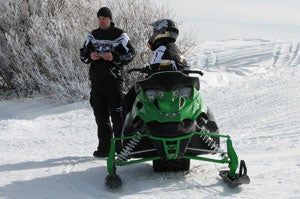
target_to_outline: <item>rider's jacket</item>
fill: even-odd
[[[187,68],[187,64],[186,60],[177,46],[174,42],[170,43],[167,43],[156,48],[153,53],[153,56],[150,63],[150,68],[154,70],[166,71],[181,70],[181,71]]]

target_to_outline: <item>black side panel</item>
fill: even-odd
[[[170,137],[168,138],[182,136],[188,134],[193,131],[195,131],[195,123],[197,123],[193,120],[185,120],[181,122],[176,122],[160,123],[156,121],[146,123],[146,132],[150,134],[157,137]]]

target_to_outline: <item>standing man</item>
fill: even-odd
[[[93,154],[96,157],[107,157],[110,149],[110,142],[113,136],[120,138],[124,121],[122,110],[122,86],[123,80],[120,69],[121,69],[122,65],[128,64],[135,56],[135,52],[130,43],[128,35],[123,30],[116,27],[112,21],[112,14],[110,9],[106,7],[101,7],[97,13],[99,27],[88,34],[85,40],[83,48],[80,49],[80,55],[81,61],[87,64],[90,64],[89,77],[90,75],[91,86],[90,103],[94,113],[97,126],[99,143],[97,149]],[[116,151],[119,152],[122,146],[120,141],[116,147]]]

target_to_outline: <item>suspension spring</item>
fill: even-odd
[[[122,150],[118,156],[118,159],[122,161],[126,161],[130,158],[130,154],[134,149],[138,143],[139,143],[142,138],[140,137],[135,137],[137,138],[132,138],[126,145]],[[137,134],[137,135],[141,135],[138,131]]]
[[[203,141],[207,144],[208,144],[208,148],[209,146],[210,148],[213,152],[211,153],[220,153],[220,156],[223,158],[228,154],[225,152],[224,151],[211,136],[205,135],[206,136],[200,135],[200,139],[201,137]],[[199,127],[198,124],[197,126]]]
[[[200,136],[205,143],[209,145],[207,146],[211,148],[210,149],[214,152],[212,153],[220,153],[220,155],[223,159],[225,157],[226,153],[217,143],[217,142],[213,140],[213,138],[207,135],[204,136],[202,135]]]

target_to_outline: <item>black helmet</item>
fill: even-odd
[[[167,19],[160,19],[151,24],[149,24],[153,26],[153,34],[150,38],[148,42],[148,45],[151,50],[154,50],[159,46],[155,45],[158,40],[163,39],[168,43],[173,42],[175,42],[178,36],[179,32],[179,31],[176,27],[175,23],[171,20]]]

